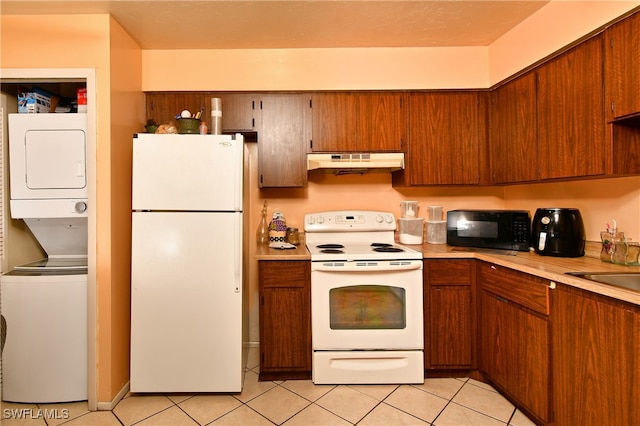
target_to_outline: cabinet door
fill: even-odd
[[[530,414],[546,423],[550,418],[549,402],[550,380],[550,337],[548,320],[538,314],[533,313],[502,297],[483,290],[481,294],[482,302],[480,328],[481,328],[480,339],[482,346],[482,369],[501,390],[519,402]]]
[[[605,173],[605,160],[607,156],[605,130],[603,75],[603,39],[601,35],[588,40],[538,68],[538,162],[541,179],[549,179],[601,175]]]
[[[425,286],[424,296],[425,300],[424,308],[425,314],[425,365],[427,369],[470,369],[475,365],[475,262],[471,260],[427,260],[425,264],[424,274]]]
[[[310,281],[310,267],[309,262],[301,261],[259,261],[260,296],[260,330],[261,378],[266,377],[263,373],[275,372],[292,374],[291,378],[296,377],[296,373],[311,371],[311,359],[312,355],[311,338]]]
[[[357,143],[356,150],[366,152],[402,151],[403,145],[406,138],[407,122],[404,104],[405,95],[401,93],[366,93],[357,95],[357,108],[358,112],[357,127]]]
[[[640,34],[640,13],[636,13],[609,28],[605,32],[605,56],[606,72],[605,77],[607,122],[615,118],[640,112],[640,38],[636,35]]]
[[[308,96],[300,95],[265,95],[259,99],[259,116],[256,120],[258,129],[258,152],[259,184],[260,188],[269,187],[304,187],[307,182],[306,158],[307,148],[310,138],[310,109]]]
[[[553,392],[555,419],[557,425],[640,425],[640,388],[638,384],[640,380],[640,308],[635,305],[626,304],[579,290],[560,287],[553,294],[553,309],[552,314],[553,332],[554,387]]]
[[[211,130],[211,103],[210,98],[217,97],[221,99],[221,108],[223,113],[222,118],[222,128],[224,132],[243,131],[249,131],[254,130],[253,108],[254,106],[254,95],[250,94],[234,93],[227,93],[223,94],[214,94],[209,97],[209,103],[207,107],[207,122]]]
[[[404,173],[409,173],[409,181],[411,185],[466,184],[476,184],[480,182],[480,140],[485,137],[484,119],[480,120],[480,92],[446,92],[444,93],[414,93],[409,96],[409,140],[407,169]]]
[[[480,289],[479,341],[480,349],[480,368],[501,391],[518,402],[522,409],[542,423],[548,423],[551,417],[550,406],[551,374],[551,339],[549,315],[550,308],[549,295],[550,289],[545,280],[510,269],[481,262],[478,267],[478,285]]]
[[[492,183],[512,183],[534,181],[538,178],[537,136],[536,101],[536,72],[531,72],[496,89],[491,93],[489,134],[490,168]]]
[[[357,113],[357,96],[350,93],[320,93],[312,95],[312,103],[313,127],[312,136],[313,140],[311,146],[312,152],[353,152],[357,151],[356,133]]]

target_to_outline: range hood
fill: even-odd
[[[319,170],[337,174],[363,174],[369,172],[391,172],[404,169],[404,153],[400,152],[396,152],[390,153],[315,153],[307,155],[307,171]]]

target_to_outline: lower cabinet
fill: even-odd
[[[640,425],[640,334],[640,307],[570,287],[560,286],[553,293],[553,347],[554,385],[552,389],[555,425]]]
[[[311,379],[312,354],[311,331],[310,261],[259,261],[259,320],[260,342],[260,380]]]
[[[460,260],[445,259],[441,260],[424,260],[424,299],[425,367],[427,374],[441,370],[474,369],[476,364],[475,297],[475,260],[469,259]]]
[[[479,337],[480,345],[480,370],[503,393],[519,405],[525,412],[539,423],[546,424],[551,420],[550,400],[551,382],[551,343],[549,287],[543,279],[498,266],[481,262],[478,266],[478,284],[480,291]]]

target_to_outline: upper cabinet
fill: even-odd
[[[307,179],[306,160],[307,148],[311,133],[311,115],[309,97],[304,95],[290,94],[274,95],[261,95],[256,100],[256,109],[254,113],[258,135],[258,152],[259,184],[260,188],[269,187],[306,187]]]
[[[607,121],[611,121],[616,118],[634,114],[640,113],[640,36],[640,13],[636,13],[607,29],[604,34],[605,40],[606,114]]]
[[[365,152],[369,151],[378,152],[390,151],[395,152],[402,151],[403,145],[407,138],[407,117],[405,109],[405,93],[364,93],[357,95],[358,102],[357,143],[357,150]]]
[[[346,92],[317,93],[312,96],[312,103],[313,125],[311,151],[316,152],[370,152],[401,151],[406,138],[407,126],[405,109],[404,94],[395,92],[366,92],[362,93]]]
[[[490,95],[489,122],[489,165],[492,182],[498,184],[534,181],[538,179],[537,134],[536,101],[536,77],[534,72],[530,72],[493,90]]]
[[[604,76],[603,37],[599,34],[537,68],[538,82],[537,92],[538,158],[539,176],[541,180],[602,175],[606,172],[605,163],[607,142],[605,133],[604,110]]]
[[[413,93],[408,96],[409,116],[408,145],[405,171],[394,178],[394,185],[461,185],[481,183],[481,166],[486,138],[486,92],[474,91],[453,91],[451,92],[435,92]]]
[[[348,92],[340,92],[336,93],[320,93],[312,95],[312,141],[310,149],[314,152],[342,152],[357,151],[356,137],[357,105],[356,95]]]

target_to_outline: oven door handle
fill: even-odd
[[[420,260],[379,261],[371,260],[369,261],[338,261],[312,262],[312,270],[315,271],[338,272],[357,272],[394,271],[405,271],[422,269],[424,263]]]

